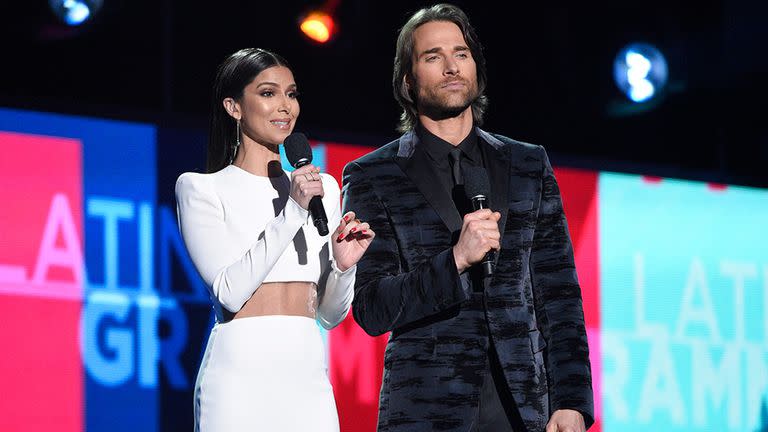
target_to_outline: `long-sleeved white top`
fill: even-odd
[[[320,236],[313,224],[308,211],[302,208],[290,197],[290,174],[276,178],[256,176],[233,165],[211,174],[185,173],[178,178],[175,189],[180,230],[192,261],[209,289],[218,322],[225,320],[223,308],[233,313],[240,310],[262,283],[300,281],[317,283],[320,297],[317,312],[317,319],[324,328],[333,328],[346,317],[353,299],[356,265],[343,272],[338,269],[332,257],[331,235]],[[325,194],[322,200],[327,213],[329,230],[333,232],[340,222],[340,192],[338,184],[331,175],[321,174]]]

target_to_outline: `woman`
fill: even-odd
[[[368,224],[356,220],[352,211],[340,217],[339,188],[335,180],[309,164],[288,174],[281,169],[279,146],[292,131],[299,113],[297,89],[291,69],[283,58],[263,49],[244,49],[228,57],[218,69],[214,88],[208,156],[208,174],[183,173],[175,184],[181,233],[195,266],[208,286],[217,319],[209,338],[195,388],[195,430],[206,431],[260,430],[271,431],[336,431],[339,427],[332,389],[327,377],[324,349],[316,320],[328,330],[344,320],[352,301],[356,265],[375,235]],[[306,209],[312,196],[320,196],[329,214],[330,235],[320,237]]]

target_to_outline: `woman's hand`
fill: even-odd
[[[332,234],[333,256],[339,270],[345,271],[356,264],[361,258],[375,236],[374,231],[370,228],[369,224],[356,219],[354,212],[347,212],[342,218],[338,227]]]
[[[315,196],[324,197],[324,192],[322,182],[319,172],[319,168],[311,164],[309,164],[297,169],[291,173],[291,184],[290,197],[304,209],[307,210],[310,200]]]

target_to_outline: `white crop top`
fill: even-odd
[[[184,173],[178,178],[175,189],[180,230],[184,241],[194,264],[209,289],[218,321],[224,320],[223,308],[233,313],[238,312],[262,283],[300,281],[317,283],[320,295],[316,318],[327,329],[335,327],[345,318],[352,302],[356,265],[342,273],[333,261],[330,235],[320,237],[307,210],[303,209],[290,196],[290,173],[277,178],[257,176],[233,165],[229,166],[212,174]],[[340,221],[340,192],[338,184],[331,175],[321,174],[324,191],[323,203],[327,213],[329,231],[334,232]]]

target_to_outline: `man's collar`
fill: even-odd
[[[428,130],[419,123],[416,128],[415,132],[425,151],[429,157],[435,161],[446,161],[450,152],[454,147],[451,143],[437,136]],[[464,156],[475,162],[481,162],[481,154],[478,145],[478,137],[473,126],[467,135],[458,145]]]

